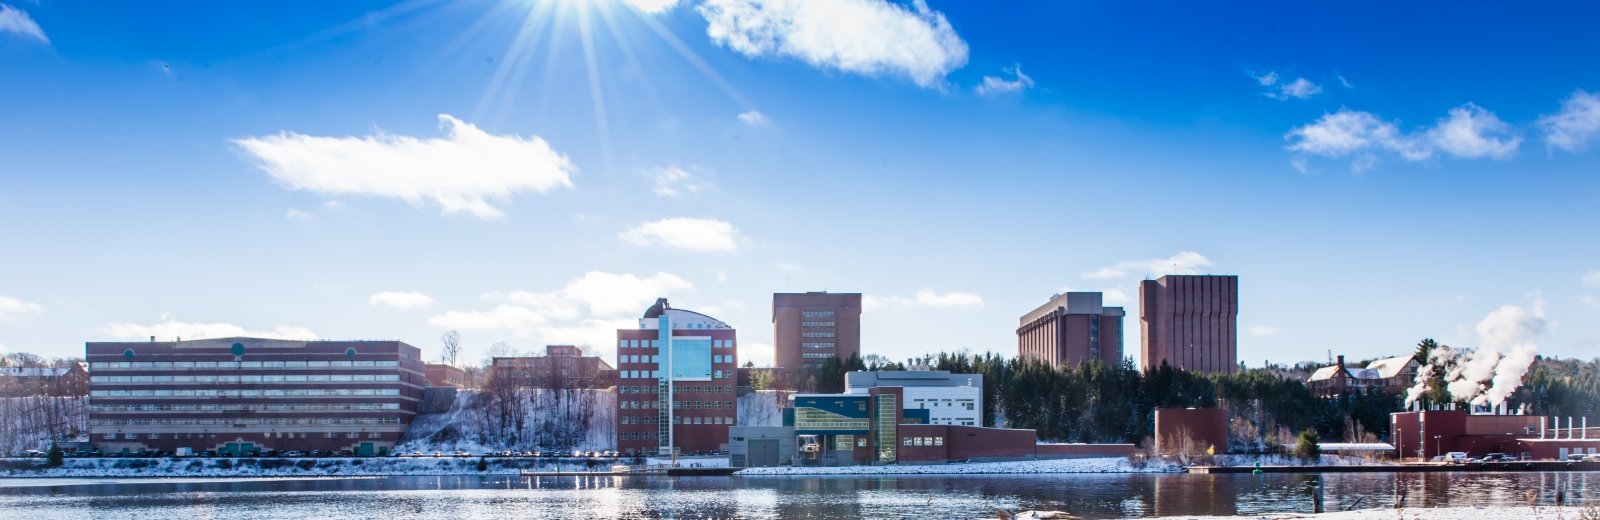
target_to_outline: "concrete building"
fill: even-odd
[[[1106,307],[1102,305],[1102,292],[1070,292],[1055,295],[1046,303],[1022,316],[1017,330],[1019,358],[1038,360],[1056,366],[1073,365],[1096,358],[1109,366],[1119,366],[1123,357],[1123,318],[1126,312],[1120,307]]]
[[[845,393],[855,395],[867,395],[875,388],[891,387],[900,388],[903,396],[903,408],[907,410],[926,410],[925,424],[982,426],[982,395],[983,383],[981,374],[952,374],[946,371],[853,371],[846,374]]]
[[[177,451],[182,448],[236,455],[275,450],[347,450],[366,455],[385,455],[403,434],[414,416],[426,382],[419,348],[397,341],[298,341],[252,338],[228,338],[191,341],[151,342],[87,342],[85,358],[90,365],[90,440],[104,452]]]
[[[720,320],[696,312],[672,308],[664,297],[650,307],[639,321],[639,329],[618,329],[617,428],[619,450],[626,454],[670,454],[675,450],[682,454],[727,453],[730,427],[736,423],[736,330]]]
[[[860,355],[860,319],[862,307],[862,295],[858,293],[807,292],[803,293],[774,293],[773,298],[773,315],[775,350],[775,367],[781,369],[814,369],[820,367],[827,359],[835,357],[843,360]]]
[[[1155,280],[1143,280],[1140,289],[1140,315],[1142,335],[1142,365],[1145,370],[1157,369],[1163,362],[1176,369],[1210,373],[1232,373],[1238,370],[1237,345],[1238,277],[1230,275],[1167,275]]]
[[[617,370],[598,356],[583,356],[581,349],[572,345],[547,345],[545,356],[497,357],[491,360],[489,385],[506,384],[522,387],[550,389],[600,389],[616,386]]]
[[[731,467],[767,467],[792,465],[795,454],[794,442],[796,437],[794,428],[782,426],[735,426],[730,428],[729,463]]]

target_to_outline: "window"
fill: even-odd
[[[802,337],[807,338],[834,338],[836,334],[832,331],[806,331],[802,333]]]
[[[831,349],[835,348],[835,344],[831,342],[802,342],[802,349]]]
[[[835,312],[831,310],[806,310],[802,312],[802,318],[832,318],[835,316]]]
[[[831,321],[803,321],[802,324],[803,327],[835,327],[835,322]]]

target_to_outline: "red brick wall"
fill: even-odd
[[[1185,432],[1199,443],[1199,449],[1204,451],[1208,447],[1214,447],[1217,453],[1225,453],[1228,449],[1228,422],[1226,412],[1216,408],[1193,408],[1189,409],[1155,409],[1155,440],[1157,452],[1166,452],[1176,448],[1176,443],[1180,441],[1181,435]]]
[[[1095,457],[1124,457],[1132,455],[1135,449],[1134,444],[1040,444],[1035,448],[1039,459],[1054,458]]]
[[[947,426],[945,445],[950,460],[985,459],[1005,459],[1030,458],[1036,455],[1037,436],[1035,430],[985,428],[966,426]]]

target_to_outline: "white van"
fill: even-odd
[[[1448,463],[1459,464],[1467,462],[1469,459],[1467,452],[1448,452],[1444,457],[1444,461]]]

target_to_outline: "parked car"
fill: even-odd
[[[42,458],[48,456],[45,452],[37,450],[26,450],[21,453],[21,457],[36,458]]]
[[[1468,462],[1469,458],[1466,452],[1450,452],[1444,455],[1446,462],[1459,464]]]
[[[1586,456],[1584,460],[1587,462],[1600,462],[1600,453],[1591,453]]]
[[[1509,455],[1504,453],[1489,453],[1480,459],[1481,462],[1501,462],[1514,461],[1515,457]]]
[[[1580,453],[1572,453],[1567,456],[1567,461],[1572,462],[1583,461],[1586,459],[1587,455]]]

